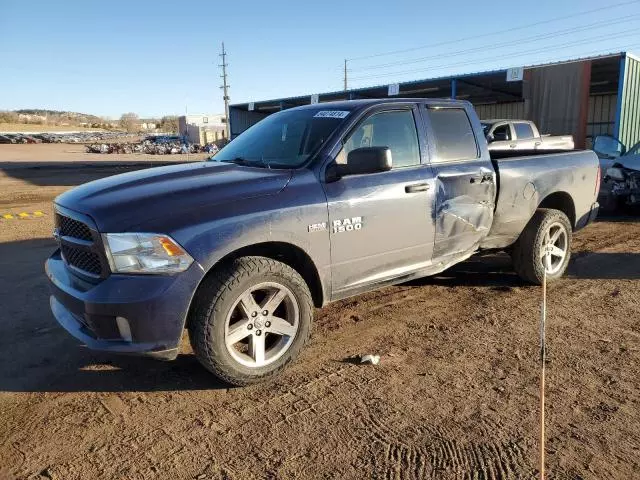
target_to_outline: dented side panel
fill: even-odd
[[[436,230],[433,255],[434,261],[441,257],[462,255],[477,250],[481,241],[488,235],[492,222],[496,192],[496,177],[490,161],[480,159],[473,161],[440,164],[433,166],[436,173]]]
[[[499,191],[493,223],[489,234],[481,244],[481,248],[504,248],[514,243],[541,203],[552,194],[560,194],[570,198],[574,213],[574,229],[582,228],[589,220],[592,208],[597,196],[595,190],[598,171],[598,159],[593,151],[574,151],[565,153],[518,157],[495,160],[499,177]]]
[[[481,124],[471,104],[462,102],[454,107],[464,109],[469,120],[477,146],[477,158],[465,158],[454,161],[447,161],[436,146],[434,126],[426,108],[421,110],[429,147],[430,160],[434,173],[436,187],[434,219],[435,225],[435,234],[433,254],[434,267],[446,268],[452,264],[467,258],[478,249],[482,241],[488,234],[492,224],[497,192],[497,176],[491,161]],[[430,107],[441,108],[450,108],[446,103],[430,102]]]

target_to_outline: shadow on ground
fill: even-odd
[[[474,257],[467,261],[454,266],[440,274],[406,283],[413,286],[428,285],[461,286],[487,286],[492,287],[496,290],[507,290],[512,287],[527,285],[513,271],[510,257],[503,252],[484,256]],[[603,279],[636,280],[640,279],[640,253],[594,252],[582,251],[573,254],[566,276],[572,279]]]
[[[192,354],[180,355],[175,362],[164,362],[138,357],[114,356],[91,351],[81,346],[56,323],[49,310],[48,302],[49,292],[43,266],[46,259],[57,247],[52,239],[33,239],[0,244],[0,364],[0,391],[51,392],[92,391],[97,392],[199,390],[228,388],[201,367]],[[505,254],[492,254],[472,258],[436,276],[405,283],[400,288],[439,285],[452,287],[485,286],[497,291],[506,291],[525,284],[512,272],[510,257]],[[570,279],[640,279],[640,253],[577,252],[571,262],[568,274]]]
[[[24,368],[0,379],[0,391],[57,392],[112,392],[135,391],[145,392],[160,391],[185,391],[227,389],[232,387],[220,381],[201,366],[193,354],[180,355],[175,361],[165,362],[141,357],[110,355],[87,351],[83,346],[73,345],[73,339],[66,345],[69,354],[61,357],[54,354],[53,358],[45,357],[39,359],[40,363],[30,363]],[[37,377],[42,377],[38,383],[26,382],[23,377],[38,369],[48,372],[46,377],[35,371]]]
[[[203,368],[192,354],[181,355],[174,362],[165,362],[139,357],[110,355],[89,350],[81,345],[58,325],[49,310],[49,291],[43,265],[46,259],[56,248],[55,241],[46,238],[4,243],[0,244],[0,391],[51,392],[90,391],[98,392],[200,390],[228,388]]]

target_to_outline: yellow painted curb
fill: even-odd
[[[34,218],[39,217],[44,217],[45,213],[41,211],[36,211],[34,212],[21,212],[17,214],[9,214],[11,213],[4,214],[0,214],[0,219],[10,220],[15,219],[20,219],[34,217]]]

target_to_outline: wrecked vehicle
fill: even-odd
[[[146,140],[138,143],[127,143],[123,142],[104,144],[90,144],[85,147],[86,153],[111,154],[125,154],[138,153],[151,155],[182,154],[210,153],[213,149],[211,144],[202,146],[197,144],[188,144],[177,142],[159,142],[157,143]]]
[[[569,135],[554,136],[550,135],[541,135],[537,127],[534,122],[525,120],[482,120],[481,124],[491,151],[500,150],[518,150],[531,151],[538,150],[569,151],[575,148],[573,136]]]
[[[635,207],[640,206],[640,141],[628,150],[617,138],[606,135],[595,137],[593,148],[600,160],[603,177],[600,193],[600,200],[604,210],[614,211],[627,207]]]
[[[210,161],[147,169],[101,179],[70,190],[55,199],[55,236],[60,247],[45,263],[51,289],[50,306],[59,323],[88,347],[113,352],[136,353],[164,359],[175,359],[185,327],[197,358],[208,370],[229,383],[243,385],[271,378],[285,368],[297,355],[309,338],[314,307],[385,286],[440,272],[482,250],[505,249],[511,253],[515,271],[525,280],[538,285],[544,276],[554,281],[564,274],[570,258],[572,235],[595,218],[598,208],[596,197],[600,177],[597,157],[591,150],[504,158],[506,152],[489,152],[481,125],[470,102],[430,99],[383,99],[324,103],[289,109],[268,116],[221,149]]]

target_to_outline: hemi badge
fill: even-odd
[[[320,222],[322,223],[317,223],[309,225],[308,228],[308,232],[314,232],[323,231],[327,230],[327,226],[326,222]]]

